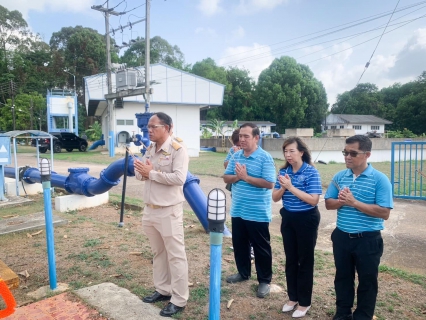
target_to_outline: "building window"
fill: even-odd
[[[331,126],[331,129],[336,129],[338,127],[336,126]]]
[[[134,124],[134,120],[121,119],[117,119],[116,121],[117,125],[122,125],[133,126]]]
[[[371,126],[371,130],[380,130],[380,126]]]
[[[340,125],[340,129],[344,129],[344,125]]]
[[[360,125],[353,125],[352,128],[356,130],[361,130],[362,128],[362,126]]]

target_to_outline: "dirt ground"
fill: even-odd
[[[56,213],[69,220],[69,224],[55,228],[55,246],[58,281],[69,283],[73,289],[104,282],[113,282],[141,296],[152,292],[152,255],[146,238],[143,234],[141,222],[142,212],[126,211],[124,228],[117,228],[119,217],[119,208],[113,205],[106,205],[101,207],[66,213]],[[422,276],[411,276],[404,271],[426,275],[424,251],[426,242],[423,230],[426,217],[423,203],[397,201],[384,233],[385,251],[382,264],[404,270],[383,269],[380,274],[379,294],[376,311],[377,319],[426,319],[426,278]],[[221,319],[291,319],[291,314],[282,314],[281,307],[286,302],[284,265],[285,261],[280,230],[279,204],[273,204],[274,217],[270,227],[273,252],[273,283],[284,290],[280,293],[273,293],[265,299],[255,298],[257,283],[254,269],[250,281],[237,284],[222,283],[221,297],[222,301]],[[31,237],[24,233],[11,234],[0,238],[0,257],[16,272],[28,271],[29,278],[22,277],[22,284],[15,294],[20,305],[30,302],[26,294],[48,283],[47,260],[45,249],[45,232]],[[181,319],[206,319],[208,312],[209,262],[209,238],[188,205],[185,203],[185,240],[189,265],[190,299]],[[333,282],[334,268],[329,237],[335,222],[335,212],[327,211],[321,201],[320,206],[322,217],[316,255],[315,280],[312,308],[305,319],[329,319],[333,316],[335,299]],[[222,278],[236,272],[230,238],[224,238],[222,268]],[[216,177],[200,176],[201,187],[205,193],[216,187],[224,187],[222,180]],[[141,197],[142,184],[130,177],[127,188],[127,196],[136,198]],[[67,169],[76,164],[56,161],[54,170],[61,174],[67,174]],[[105,166],[89,164],[89,173],[96,178]],[[121,183],[110,191],[121,195]],[[229,310],[226,305],[232,298],[233,302]],[[408,223],[410,215],[414,215],[414,222]]]

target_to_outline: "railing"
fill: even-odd
[[[392,142],[391,159],[391,179],[393,196],[397,198],[416,199],[426,200],[426,142],[410,142],[407,141],[403,142]]]

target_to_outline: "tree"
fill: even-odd
[[[382,100],[377,87],[375,84],[367,83],[363,83],[357,85],[354,89],[338,95],[336,103],[332,106],[331,111],[332,113],[339,114],[343,113],[346,114],[371,115],[375,115],[379,117],[384,117],[386,114],[386,109],[384,104]]]
[[[276,131],[283,132],[286,128],[307,127],[312,127],[319,132],[321,121],[325,116],[328,107],[325,90],[320,81],[315,78],[309,67],[299,64],[292,57],[282,57],[274,60],[271,65],[260,74],[256,90],[256,96],[257,104],[255,114],[257,120],[266,120],[273,121],[277,124]]]
[[[3,50],[2,55],[2,72],[8,73],[8,52],[13,50],[19,46],[23,46],[26,42],[30,40],[32,33],[29,31],[27,23],[20,12],[16,10],[10,11],[6,8],[0,5],[0,49]]]
[[[39,93],[34,92],[29,94],[17,94],[14,100],[15,122],[16,130],[24,130],[39,129],[39,122],[38,117],[44,124],[46,121],[46,99]],[[3,130],[8,131],[13,130],[13,123],[12,100],[8,98],[6,105],[0,109],[0,126]]]
[[[208,128],[215,134],[215,138],[218,138],[219,136],[223,136],[224,134],[222,130],[225,125],[225,121],[222,121],[217,119],[213,119],[209,121],[206,126]]]
[[[150,41],[150,63],[163,63],[182,70],[188,70],[188,65],[185,64],[184,55],[177,45],[172,45],[167,41],[159,36],[155,36]],[[145,64],[145,39],[138,37],[135,43],[133,44],[126,50],[121,58],[121,63],[126,63],[128,67],[137,67]]]

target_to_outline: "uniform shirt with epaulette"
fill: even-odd
[[[183,185],[186,180],[189,159],[185,148],[171,137],[170,136],[156,152],[156,143],[152,143],[141,160],[144,162],[149,159],[154,169],[149,173],[149,179],[145,180],[143,195],[144,203],[161,206],[172,206],[184,201],[183,189]],[[142,180],[141,174],[137,174],[135,178]]]

